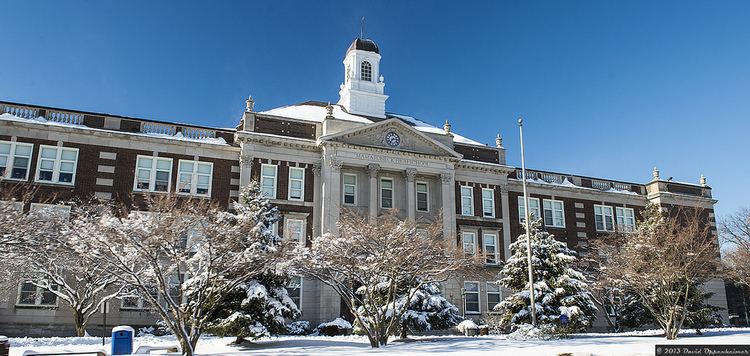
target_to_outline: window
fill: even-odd
[[[483,216],[485,217],[494,218],[495,216],[494,189],[484,188],[482,190],[482,196]]]
[[[202,196],[210,196],[212,176],[213,163],[209,162],[203,162],[184,160],[179,160],[179,171],[177,185],[177,190],[181,193]]]
[[[595,223],[597,231],[614,231],[613,220],[613,210],[611,206],[598,205],[594,205]]]
[[[380,188],[381,198],[380,202],[381,204],[380,208],[387,208],[385,209],[393,208],[393,180],[389,178],[381,178],[380,183]]]
[[[298,308],[301,306],[302,285],[303,281],[302,282],[302,277],[297,276],[293,276],[290,280],[286,287],[286,290],[290,299],[293,301]]]
[[[275,199],[276,197],[277,166],[268,164],[262,164],[261,169],[261,191],[264,197],[271,199]]]
[[[47,146],[41,145],[40,149],[36,177],[36,181],[41,182],[46,182],[64,184],[70,185],[74,184],[75,172],[77,163],[78,149],[72,148],[67,148],[52,146]]]
[[[461,204],[461,214],[467,216],[474,216],[473,203],[473,191],[472,187],[466,186],[460,186]]]
[[[462,232],[463,248],[465,255],[472,255],[476,254],[476,233],[467,231],[466,232]]]
[[[305,172],[303,168],[291,167],[289,169],[289,185],[288,200],[298,200],[300,201],[304,199],[304,182]]]
[[[29,144],[14,142],[0,141],[0,178],[18,180],[27,180],[30,166],[33,145]]]
[[[495,306],[500,303],[502,299],[502,295],[500,286],[496,283],[492,282],[486,282],[487,294],[487,308],[488,312],[492,312]]]
[[[123,297],[121,300],[120,309],[127,310],[145,310],[151,308],[145,298],[139,295],[135,295],[133,296]],[[159,293],[156,287],[154,286],[148,288],[148,293],[155,299],[159,300]]]
[[[305,231],[305,220],[292,218],[287,218],[285,222],[285,238],[302,243],[304,243]]]
[[[168,296],[175,304],[180,305],[186,301],[186,297],[183,293],[182,287],[185,280],[185,274],[174,274],[169,276],[167,283],[168,291],[167,289],[167,294],[162,300],[162,305],[167,305],[167,301],[166,297]]]
[[[367,61],[363,61],[361,64],[361,80],[366,81],[372,81],[372,68],[371,64]]]
[[[136,177],[134,191],[165,192],[169,192],[171,183],[172,158],[161,158],[149,156],[139,156],[137,157],[136,170]]]
[[[429,209],[429,190],[428,183],[424,182],[416,182],[416,211],[427,212]]]
[[[544,222],[546,226],[563,228],[565,227],[564,218],[564,206],[562,201],[557,200],[553,200],[543,199],[544,218]]]
[[[37,286],[30,281],[25,281],[19,285],[19,289],[17,305],[28,306],[57,306],[57,297],[53,292]],[[53,285],[52,287],[56,290],[57,286]]]
[[[480,305],[480,300],[479,296],[480,290],[480,286],[479,282],[464,282],[464,286],[463,290],[464,294],[464,308],[465,314],[481,314]]]
[[[534,220],[538,219],[540,217],[539,202],[539,198],[528,198],[529,207],[531,219]],[[524,199],[523,195],[518,197],[519,217],[519,222],[524,224],[525,218],[525,208]]]
[[[344,196],[343,200],[344,204],[349,205],[356,205],[357,197],[357,176],[353,174],[343,174],[343,192]]]
[[[487,264],[497,264],[497,235],[493,233],[483,233],[483,239],[485,258]]]
[[[618,207],[616,209],[616,217],[617,221],[618,229],[627,232],[631,232],[635,231],[635,220],[634,209],[630,208]]]

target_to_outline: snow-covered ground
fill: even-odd
[[[571,353],[575,355],[654,355],[655,344],[750,344],[750,328],[725,328],[705,331],[703,336],[697,336],[692,330],[683,332],[678,340],[668,341],[657,335],[658,331],[635,332],[618,334],[579,334],[566,339],[542,341],[527,341],[507,340],[504,335],[498,335],[471,337],[447,336],[431,337],[414,337],[408,342],[394,341],[385,348],[371,349],[365,337],[355,336],[326,337],[322,336],[296,336],[265,338],[254,343],[240,346],[230,345],[232,338],[204,337],[199,343],[197,352],[206,355],[239,355],[243,354],[264,355],[289,354],[302,355],[313,354],[336,355],[352,355],[366,353],[378,353],[392,355],[401,355],[434,352],[458,355],[463,354],[522,355],[556,355],[562,353]],[[109,350],[109,344],[101,346],[101,338],[87,337],[83,338],[11,338],[11,356],[21,355],[26,350],[46,352]],[[176,345],[174,338],[169,336],[161,337],[146,336],[136,338],[135,347],[142,345]]]

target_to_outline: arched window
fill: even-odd
[[[371,64],[367,61],[363,61],[361,64],[361,77],[360,79],[364,81],[372,81],[372,68]]]

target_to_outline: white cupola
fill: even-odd
[[[354,40],[348,49],[343,61],[345,73],[344,80],[340,87],[340,97],[338,104],[343,106],[350,113],[381,118],[385,118],[385,102],[389,96],[384,95],[384,79],[379,70],[380,55],[378,46],[372,40],[359,37]]]

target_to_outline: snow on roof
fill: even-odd
[[[390,113],[387,114],[400,119],[410,123],[418,130],[426,133],[441,134],[445,133],[444,129],[433,126],[423,121],[413,117],[405,115]],[[478,142],[457,134],[452,132],[454,138],[454,142],[465,144],[484,146],[486,147],[487,145]]]
[[[299,104],[280,107],[265,111],[259,112],[262,114],[277,116],[305,121],[322,122],[326,116],[326,107],[322,106],[303,103],[304,104]],[[333,116],[338,119],[363,123],[372,123],[373,121],[361,116],[350,114],[344,111],[340,105],[333,105]]]
[[[120,131],[116,131],[127,135],[140,136],[161,138],[181,141],[198,142],[219,145],[227,145],[227,142],[223,138],[219,137],[213,138],[209,137],[203,138],[195,138],[185,137],[180,131],[173,135],[156,133],[136,133]],[[8,113],[0,114],[0,120],[14,121],[39,124],[51,126],[71,127],[82,128],[88,130],[112,132],[112,130],[108,130],[89,127],[81,124],[65,123],[48,120],[43,117],[31,118],[29,119],[16,116]]]
[[[290,105],[259,112],[261,114],[270,115],[305,121],[322,122],[326,116],[326,107],[323,105],[317,105],[309,103],[302,103],[300,104]],[[440,134],[444,134],[444,129],[433,126],[423,121],[410,116],[391,113],[387,113],[387,117],[394,117],[402,120],[413,126],[417,130],[425,133]],[[375,122],[363,116],[348,113],[340,105],[336,104],[331,106],[333,107],[333,116],[337,119],[368,124]],[[487,147],[486,145],[457,134],[453,133],[454,137],[454,142]]]

